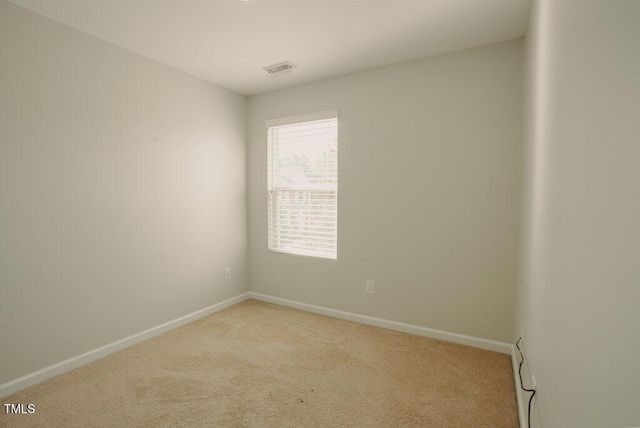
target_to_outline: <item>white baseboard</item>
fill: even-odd
[[[9,382],[0,385],[0,398],[4,397],[63,373],[71,370],[151,338],[221,310],[250,298],[250,292],[242,294],[157,326],[95,349],[44,368]]]
[[[529,428],[524,408],[523,398],[521,384],[519,374],[519,360],[517,356],[515,346],[511,346],[511,356],[515,381],[516,397],[518,409],[520,425],[521,428]]]
[[[408,324],[334,309],[312,305],[262,294],[254,292],[250,292],[250,297],[254,299],[328,316],[398,331],[465,345],[498,352],[505,354],[511,354],[513,348],[511,344],[455,333]]]
[[[242,294],[149,329],[76,356],[44,368],[4,384],[0,385],[0,398],[7,396],[26,388],[114,353],[221,310],[250,298],[332,317],[427,337],[475,347],[507,354],[511,354],[516,382],[516,390],[521,427],[526,427],[519,379],[517,369],[517,359],[513,346],[507,343],[490,340],[378,318],[289,300],[253,292],[247,292]]]

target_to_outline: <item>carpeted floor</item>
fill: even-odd
[[[0,415],[0,427],[42,426],[79,427],[146,427],[169,426],[204,427],[518,427],[518,419],[512,368],[509,356],[464,346],[358,324],[251,300],[232,307],[2,399],[3,403],[34,403],[35,414]]]

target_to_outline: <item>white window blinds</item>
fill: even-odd
[[[277,252],[334,259],[337,258],[338,123],[336,110],[314,114],[267,121],[268,136],[268,249]]]

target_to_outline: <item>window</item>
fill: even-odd
[[[338,126],[337,111],[325,112],[267,121],[268,147],[268,250],[276,252],[333,259],[337,259],[337,212]]]

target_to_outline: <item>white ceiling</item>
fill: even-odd
[[[352,72],[518,38],[525,34],[531,0],[207,0],[9,0],[20,6],[162,63],[243,94],[250,95]],[[276,78],[268,78],[262,67],[289,60],[299,67],[290,74]]]

